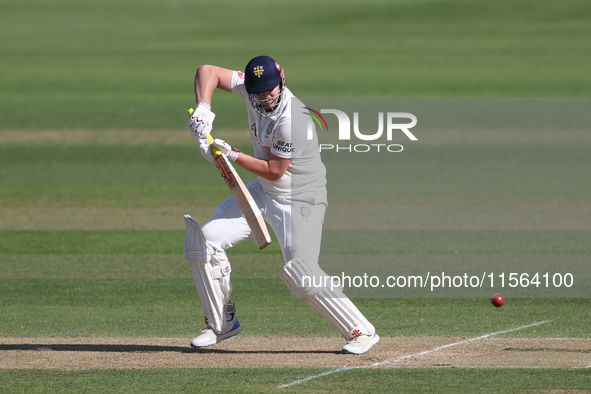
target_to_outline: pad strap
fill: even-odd
[[[229,275],[231,272],[231,266],[229,262],[225,263],[224,263],[219,266],[214,267],[212,274],[213,279],[220,279],[224,277]]]

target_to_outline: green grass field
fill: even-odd
[[[28,1],[4,0],[0,4],[0,314],[0,392],[186,392],[329,391],[350,392],[463,392],[590,391],[591,350],[589,284],[591,209],[589,122],[561,130],[532,128],[523,133],[462,130],[423,135],[403,153],[369,163],[330,153],[323,155],[329,171],[329,206],[322,252],[329,269],[334,262],[365,267],[378,260],[462,264],[528,263],[518,269],[565,269],[578,264],[578,290],[555,299],[541,291],[530,297],[508,297],[505,307],[493,309],[487,296],[447,297],[359,297],[354,300],[384,338],[373,353],[354,359],[332,354],[336,331],[289,291],[277,277],[283,261],[277,242],[260,252],[252,241],[232,249],[233,295],[244,331],[239,337],[225,342],[220,352],[184,354],[182,349],[203,327],[199,303],[183,250],[185,212],[203,224],[228,193],[216,170],[201,158],[185,126],[186,109],[194,104],[192,81],[197,65],[209,63],[240,70],[251,57],[264,53],[276,57],[286,69],[288,86],[301,97],[591,97],[591,5],[585,1],[510,1],[502,3],[458,0],[339,2],[225,2],[226,6],[204,1]],[[486,351],[487,340],[474,358],[446,364],[437,358],[415,366],[396,359],[490,334],[528,346],[507,345],[496,353]],[[215,96],[216,132],[246,152],[250,150],[243,102],[222,92]],[[229,365],[138,367],[124,361],[135,356],[158,357],[205,362],[252,354],[254,361]],[[316,354],[313,350],[258,351],[275,337],[285,342],[318,338],[327,339]],[[67,357],[122,358],[123,364],[66,367],[49,362],[57,352]],[[100,338],[107,350],[78,345],[61,352],[30,349],[22,345],[39,339],[58,348],[68,341]],[[123,350],[116,344],[139,339],[168,342],[154,351],[131,346]],[[257,365],[255,360],[277,357],[294,361],[292,366]],[[255,348],[233,353],[232,346],[241,338]],[[307,356],[336,363],[308,364]],[[334,372],[346,364],[358,367]],[[306,380],[283,389],[278,386]],[[405,351],[406,342],[417,346]]]

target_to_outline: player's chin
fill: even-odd
[[[273,111],[278,104],[278,100],[276,99],[274,99],[274,100],[266,102],[267,103],[263,104],[265,108],[265,109]]]

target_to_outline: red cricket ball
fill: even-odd
[[[491,298],[491,302],[493,306],[498,307],[499,307],[503,306],[505,301],[504,297],[500,294],[499,293],[495,293]]]

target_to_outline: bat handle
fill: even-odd
[[[213,137],[210,134],[207,135],[207,140],[209,141],[211,145],[211,149],[214,156],[218,156],[218,155],[222,154],[222,151],[217,148],[213,145],[214,141]],[[193,108],[189,108],[187,111],[190,117],[192,115],[194,111]]]
[[[211,145],[211,149],[214,156],[217,156],[222,154],[222,151],[213,145],[214,141],[213,137],[210,134],[207,135],[207,140],[209,141]]]

